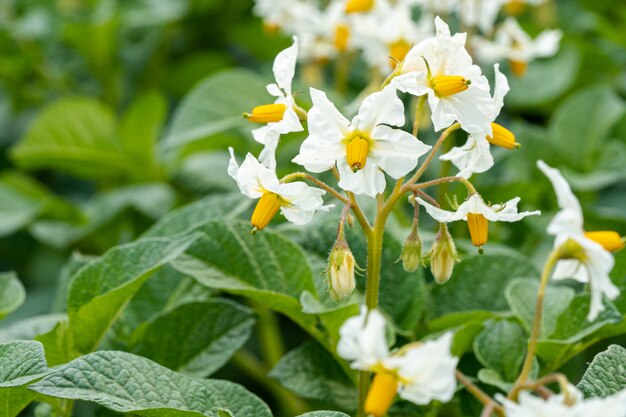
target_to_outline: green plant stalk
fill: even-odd
[[[262,355],[265,362],[269,368],[273,368],[283,356],[285,352],[284,347],[282,342],[282,338],[276,314],[262,304],[257,302],[252,303],[259,318],[257,327],[259,335],[260,345]]]
[[[558,248],[550,253],[542,272],[540,284],[537,296],[534,320],[530,338],[528,344],[527,354],[524,361],[522,369],[519,376],[509,394],[508,398],[512,400],[516,400],[519,392],[526,384],[531,372],[534,359],[537,347],[537,341],[540,333],[544,299],[546,289],[552,270],[561,256],[561,252]]]

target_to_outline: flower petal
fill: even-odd
[[[399,129],[393,129],[385,125],[379,125],[372,131],[372,137],[375,142],[371,149],[368,159],[370,159],[392,177],[397,179],[407,174],[416,167],[419,158],[431,149],[431,146],[425,144],[412,135]]]
[[[289,47],[279,53],[276,57],[273,64],[273,72],[277,84],[285,93],[288,97],[292,95],[291,86],[294,75],[298,52],[298,40],[295,35],[293,38],[294,43]]]
[[[363,168],[354,173],[345,160],[346,159],[337,160],[337,165],[340,175],[339,187],[347,191],[350,191],[358,195],[366,195],[374,197],[384,191],[386,183],[384,175],[379,169],[377,165],[372,162],[367,163]]]
[[[394,86],[387,86],[381,91],[373,93],[366,97],[360,107],[357,116],[352,120],[351,129],[367,132],[371,132],[375,126],[383,123],[394,126],[403,126],[405,122],[403,103],[398,97]]]

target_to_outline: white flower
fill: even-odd
[[[465,178],[469,178],[472,174],[485,172],[493,166],[494,160],[490,150],[489,138],[495,136],[499,131],[497,125],[494,129],[493,123],[498,116],[503,105],[504,97],[509,92],[509,86],[506,77],[499,71],[499,64],[494,64],[495,78],[494,95],[492,101],[492,106],[488,114],[488,118],[492,124],[492,135],[489,136],[484,133],[478,133],[470,134],[465,144],[460,147],[454,147],[447,153],[441,156],[440,159],[450,161],[459,169],[457,176]]]
[[[454,333],[448,332],[438,339],[426,341],[409,348],[397,355],[392,356],[383,361],[383,365],[386,369],[396,371],[399,380],[398,393],[400,397],[416,404],[424,405],[436,400],[446,402],[450,401],[456,389],[456,379],[455,374],[458,358],[451,355],[450,351]]]
[[[340,357],[352,362],[351,367],[355,369],[364,370],[371,370],[381,363],[389,354],[385,334],[385,320],[378,310],[374,309],[369,311],[363,305],[359,315],[350,318],[345,321],[339,330],[340,335],[340,339],[337,346],[337,352]]]
[[[322,195],[326,192],[319,189],[311,187],[303,182],[282,183],[278,180],[275,171],[266,167],[249,153],[240,167],[235,158],[233,149],[229,148],[231,158],[228,168],[228,173],[237,183],[241,192],[248,197],[254,199],[259,199],[252,217],[252,224],[258,230],[262,230],[279,210],[289,222],[300,225],[308,223],[317,210],[328,210],[323,205]]]
[[[619,290],[611,281],[609,274],[615,264],[612,254],[604,248],[602,244],[587,237],[583,228],[583,213],[579,202],[573,193],[569,185],[558,170],[550,167],[542,161],[538,161],[537,166],[550,179],[556,194],[560,210],[548,226],[548,233],[556,236],[555,247],[559,247],[570,240],[575,241],[584,250],[584,259],[571,259],[559,261],[553,274],[553,279],[558,279],[572,278],[581,282],[590,284],[591,294],[591,305],[587,320],[594,320],[604,308],[602,301],[602,294],[613,300],[620,294]]]
[[[460,11],[458,14],[461,21],[465,26],[478,27],[482,32],[487,33],[491,32],[500,10],[504,4],[508,2],[508,0],[463,0],[460,4]]]
[[[553,55],[557,52],[562,34],[560,30],[546,30],[541,33],[533,40],[520,26],[514,18],[509,18],[496,30],[494,42],[480,37],[475,38],[473,45],[477,53],[478,58],[484,62],[495,62],[505,58],[510,62],[512,72],[517,75],[523,75],[529,62],[541,57],[548,57]]]
[[[465,49],[466,33],[451,36],[448,25],[437,16],[435,23],[437,33],[436,37],[424,40],[411,48],[402,64],[395,70],[399,75],[394,77],[391,84],[401,91],[418,96],[427,94],[432,114],[432,120],[436,131],[446,128],[457,120],[463,129],[470,133],[492,134],[489,117],[494,103],[489,91],[489,83],[478,66],[472,64],[472,58]]]
[[[268,84],[266,88],[269,93],[276,98],[273,105],[258,106],[247,116],[250,121],[257,122],[267,122],[267,125],[252,131],[254,139],[265,146],[260,156],[261,162],[273,169],[275,168],[275,151],[281,134],[292,132],[302,131],[303,127],[295,110],[295,102],[293,97],[291,85],[293,80],[298,53],[298,39],[294,36],[292,45],[279,53],[276,57],[273,64],[273,71],[276,83]]]
[[[310,171],[318,173],[330,170],[336,165],[340,174],[339,186],[345,190],[374,197],[385,190],[385,177],[381,169],[395,179],[399,179],[416,167],[419,157],[428,151],[429,147],[410,134],[399,129],[394,129],[389,126],[403,126],[405,122],[403,102],[396,95],[395,89],[388,87],[370,95],[362,103],[358,113],[350,123],[328,99],[324,92],[311,88],[310,90],[313,106],[308,113],[308,121],[309,135],[302,144],[299,154],[292,160]]]

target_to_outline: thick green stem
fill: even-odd
[[[282,341],[282,337],[278,322],[278,318],[275,313],[260,303],[253,301],[253,305],[258,316],[258,329],[261,352],[267,366],[271,368],[281,359],[285,352]]]

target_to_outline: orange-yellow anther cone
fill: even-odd
[[[515,76],[519,77],[524,76],[527,71],[528,67],[528,63],[523,61],[509,60],[509,64],[511,71]]]
[[[399,40],[389,45],[389,49],[390,63],[392,68],[395,68],[398,62],[402,62],[406,56],[412,45],[403,40]]]
[[[393,402],[398,388],[398,382],[395,376],[385,372],[377,373],[373,380],[368,393],[365,404],[365,410],[366,414],[376,417],[383,417]]]
[[[438,97],[444,97],[459,93],[468,89],[471,82],[470,80],[466,80],[464,77],[460,76],[446,75],[433,77],[430,81],[431,87],[435,92]]]
[[[624,240],[617,232],[613,231],[594,231],[590,232],[586,232],[585,235],[588,238],[598,243],[603,246],[606,250],[610,252],[614,252],[623,249],[626,245]]]
[[[374,0],[347,0],[345,6],[345,13],[357,13],[366,12],[372,9],[374,5]]]
[[[340,24],[335,27],[334,42],[335,47],[338,51],[343,52],[347,51],[350,37],[350,31],[348,26],[344,24]]]
[[[511,16],[516,16],[522,13],[523,13],[526,8],[526,4],[522,1],[518,0],[510,0],[504,7],[504,9],[505,13]]]
[[[508,149],[512,149],[519,146],[516,142],[515,136],[512,132],[500,125],[496,123],[491,123],[492,131],[493,132],[492,136],[487,136],[488,142],[494,145],[502,147]]]
[[[487,243],[488,237],[488,221],[485,216],[479,213],[467,213],[467,222],[472,242],[474,246],[480,247]]]
[[[286,104],[282,104],[270,104],[258,106],[253,109],[251,113],[245,113],[244,116],[251,122],[264,123],[277,122],[283,119],[283,116],[287,108]]]
[[[281,206],[281,199],[279,195],[269,192],[265,192],[259,200],[251,217],[251,224],[257,230],[261,230],[266,227],[279,210]]]
[[[367,158],[369,151],[369,142],[362,137],[356,136],[347,143],[346,148],[346,159],[348,164],[354,172],[364,168]]]

